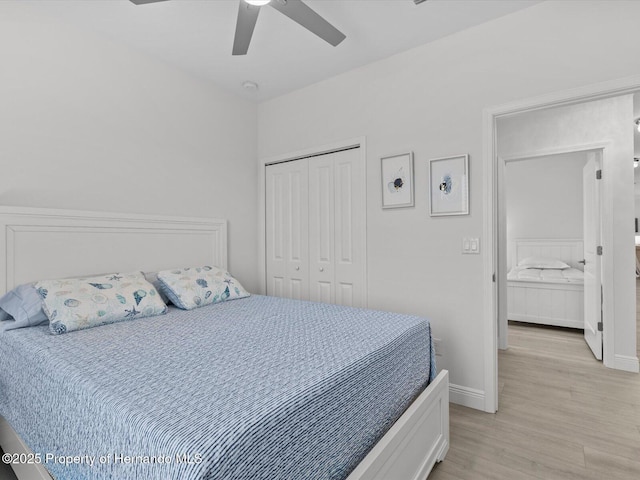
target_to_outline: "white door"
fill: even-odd
[[[364,180],[360,149],[352,149],[311,158],[309,164],[309,210],[310,300],[352,306],[365,306],[365,256],[364,251],[365,217]]]
[[[335,278],[335,303],[341,305],[365,307],[364,275],[365,271],[365,229],[366,207],[364,184],[365,180],[362,165],[360,148],[336,153],[334,161],[335,237],[334,258]]]
[[[601,245],[600,238],[600,193],[599,188],[600,182],[596,177],[596,173],[600,168],[600,160],[594,152],[583,169],[583,218],[584,240],[584,332],[585,339],[597,360],[602,360],[602,334],[597,325],[601,321],[602,303],[601,280],[601,258],[598,254],[598,246]]]
[[[267,295],[300,299],[309,299],[308,242],[308,160],[302,160],[267,166],[266,171],[266,250],[267,272]]]
[[[334,165],[333,153],[314,158],[309,169],[309,226],[310,274],[310,300],[328,303],[335,303],[334,266],[335,209],[334,192]]]
[[[360,149],[357,148],[268,166],[266,170],[266,244],[267,290],[268,295],[362,307],[366,306],[365,243],[365,190],[364,167]]]

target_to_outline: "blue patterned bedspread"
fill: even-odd
[[[170,309],[170,314],[112,324],[52,337],[45,326],[10,331],[0,337],[0,412],[58,480],[109,479],[135,480],[172,479],[250,479],[331,480],[344,479],[436,374],[428,320],[419,317],[268,297],[254,296],[188,311]]]

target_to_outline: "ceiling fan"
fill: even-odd
[[[335,47],[344,40],[346,36],[300,0],[239,0],[239,7],[232,55],[245,55],[248,50],[261,7],[269,5]],[[129,0],[137,5],[160,2],[168,0]]]

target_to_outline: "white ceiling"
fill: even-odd
[[[174,0],[137,6],[125,0],[32,0],[33,7],[66,23],[106,35],[117,41],[200,77],[207,79],[232,92],[257,102],[272,98],[394,54],[536,4],[541,0],[429,0],[417,6],[412,0],[305,0],[307,4],[346,35],[346,40],[336,47],[332,47],[271,7],[262,7],[247,56],[231,56],[239,0]],[[246,92],[241,85],[247,79],[260,85],[257,92]]]

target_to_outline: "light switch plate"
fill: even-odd
[[[464,237],[462,240],[462,254],[480,254],[480,239],[476,237]]]

